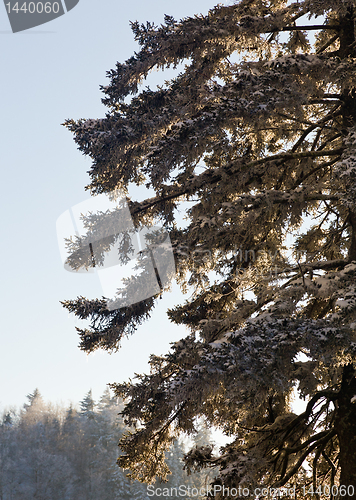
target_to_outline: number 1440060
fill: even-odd
[[[10,1],[6,5],[9,15],[11,12],[20,13],[28,13],[32,14],[35,13],[39,14],[44,13],[48,14],[51,13],[57,14],[60,10],[60,6],[58,2],[26,2],[20,3],[22,2],[17,2],[12,6]]]

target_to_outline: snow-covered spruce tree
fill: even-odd
[[[141,424],[120,443],[125,453],[119,464],[131,470],[132,477],[147,481],[167,475],[163,454],[178,433],[192,433],[197,416],[236,438],[215,456],[207,446],[187,454],[186,463],[191,469],[218,465],[220,472],[214,483],[226,487],[291,486],[312,488],[343,485],[356,487],[356,290],[356,77],[355,0],[302,0],[292,3],[281,0],[243,0],[235,5],[214,7],[208,14],[176,21],[167,15],[162,26],[132,24],[133,32],[142,49],[107,74],[111,83],[103,88],[108,113],[104,119],[65,122],[82,152],[92,158],[90,191],[95,194],[143,183],[155,190],[155,197],[129,203],[136,227],[162,222],[169,232],[174,250],[178,281],[184,290],[194,290],[190,299],[168,312],[171,320],[188,328],[188,336],[175,344],[165,357],[151,356],[151,375],[142,375],[132,383],[115,385],[116,393],[129,401],[123,413],[128,424]],[[91,320],[91,327],[79,331],[82,349],[89,352],[99,348],[117,350],[123,335],[132,333],[148,317],[157,302],[158,295],[133,305],[109,312],[104,299],[90,301],[81,297],[63,304],[80,318]],[[179,75],[155,90],[139,87],[153,68],[183,67]],[[307,403],[305,411],[298,415],[291,412],[290,401],[294,388]],[[88,236],[116,213],[88,216]],[[177,224],[176,209],[190,201],[186,226]],[[102,253],[121,235],[103,239]],[[128,281],[128,288],[140,285],[140,274]],[[288,257],[284,248],[293,240],[294,255]],[[82,256],[80,265],[91,266],[90,257]],[[213,269],[215,283],[209,281]]]

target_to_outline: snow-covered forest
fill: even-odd
[[[124,500],[158,498],[154,495],[147,496],[146,485],[127,479],[124,471],[118,467],[116,462],[119,455],[118,441],[127,429],[118,413],[123,407],[123,403],[111,395],[108,388],[97,403],[93,399],[90,390],[77,407],[48,404],[42,398],[40,393],[37,389],[27,397],[27,401],[20,410],[8,409],[3,412],[0,428],[0,500]],[[182,442],[176,442],[166,455],[173,473],[166,486],[171,487],[182,485],[199,487],[204,483],[206,474],[196,474],[189,477],[182,469],[182,458],[185,446]],[[210,438],[209,432],[202,427],[195,437],[196,445]],[[159,496],[162,500],[167,497]]]

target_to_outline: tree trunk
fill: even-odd
[[[338,51],[340,58],[347,58],[349,55],[355,57],[355,36],[354,15],[354,11],[353,7],[349,7],[347,16],[339,19],[340,29],[339,35],[340,45],[339,51]],[[343,104],[342,109],[343,125],[345,131],[351,126],[354,126],[356,122],[356,88],[345,88],[342,92],[342,96]],[[349,216],[351,228],[351,242],[348,254],[348,260],[352,261],[356,260],[356,214],[351,211]]]
[[[342,498],[346,500],[354,500],[356,493],[356,376],[356,372],[351,364],[344,367],[341,388],[337,401],[336,415],[335,420],[335,427],[339,442],[340,452],[340,456],[339,460],[341,472],[340,477],[340,486],[343,485],[347,487],[352,485],[354,488],[354,495],[347,495]],[[355,395],[355,402],[352,401]]]
[[[339,31],[339,37],[340,47],[338,51],[338,55],[341,59],[345,59],[349,56],[355,56],[355,52],[356,48],[354,44],[355,42],[355,33],[354,20],[353,16],[354,12],[353,7],[350,7],[346,16],[339,19],[340,30]],[[344,88],[342,92],[342,98],[343,104],[342,108],[343,126],[346,130],[349,127],[354,125],[356,120],[356,103],[355,88]]]
[[[339,52],[339,57],[344,58],[351,54],[355,51],[355,47],[352,46],[355,40],[354,25],[354,19],[353,17],[354,13],[354,9],[351,5],[347,10],[347,14],[343,17],[339,18],[339,23],[340,27],[339,36],[340,45]]]
[[[339,461],[341,471],[340,476],[340,485],[346,486],[346,492],[349,485],[355,488],[354,495],[349,495],[350,491],[343,497],[346,500],[354,500],[356,492],[356,396],[355,402],[351,402],[356,394],[356,372],[352,364],[344,366],[341,388],[338,396],[335,421],[335,428],[338,436],[340,452]],[[340,42],[339,57],[346,58],[350,55],[354,56],[355,50],[355,29],[354,27],[353,8],[350,6],[348,15],[340,20],[340,27],[339,38]],[[349,89],[344,89],[342,93],[343,105],[342,109],[343,121],[343,125],[346,129],[356,123],[356,93],[354,88]],[[350,261],[356,260],[356,216],[354,212],[350,212],[351,239],[348,257]]]
[[[356,261],[356,216],[355,212],[351,211],[349,217],[351,229],[350,230],[350,246],[348,252],[348,258],[349,262],[354,261]]]

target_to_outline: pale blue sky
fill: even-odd
[[[65,271],[61,264],[56,235],[56,219],[63,212],[88,197],[83,188],[89,181],[87,173],[91,163],[77,149],[70,133],[59,125],[67,118],[95,118],[104,116],[106,110],[101,103],[100,84],[107,85],[106,72],[115,66],[116,61],[123,62],[138,49],[129,26],[129,20],[162,22],[165,13],[177,18],[206,12],[216,4],[207,0],[153,0],[133,0],[129,2],[114,0],[80,0],[79,4],[67,14],[49,23],[27,31],[12,35],[4,6],[0,6],[1,80],[1,208],[1,299],[0,404],[2,408],[12,405],[22,406],[26,395],[38,387],[46,400],[77,402],[91,387],[97,400],[108,382],[123,381],[135,373],[146,371],[149,353],[162,354],[168,351],[169,343],[181,337],[185,330],[168,323],[164,310],[176,303],[178,294],[168,294],[159,304],[152,319],[144,324],[134,336],[124,341],[122,349],[116,355],[98,352],[88,356],[79,350],[75,325],[81,325],[61,307],[60,300],[73,298],[83,293],[77,275]],[[89,274],[85,289],[88,296],[98,296],[98,284]],[[162,77],[155,73],[154,78],[158,83]]]

